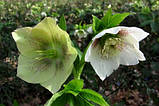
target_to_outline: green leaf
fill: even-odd
[[[96,34],[105,29],[117,26],[118,25],[129,15],[131,14],[129,13],[120,13],[122,14],[119,13],[112,15],[112,9],[110,8],[106,13],[102,19],[101,20],[95,16],[93,16],[93,30],[95,33]]]
[[[93,16],[93,28],[92,26],[94,33],[97,33],[103,29],[104,29],[104,27],[103,23],[100,19],[95,16]]]
[[[15,100],[14,99],[13,106],[19,106],[18,102]]]
[[[83,84],[83,80],[75,79],[71,81],[66,85],[64,85],[65,89],[64,87],[65,93],[69,93],[75,95],[73,96],[77,96],[82,88],[83,88],[84,82]]]
[[[130,13],[121,13],[123,14],[117,13],[119,14],[114,14],[112,17],[111,21],[108,26],[108,27],[112,28],[110,27],[114,27],[120,24],[126,17],[130,15]]]
[[[85,99],[79,96],[75,96],[71,94],[63,93],[65,94],[63,94],[54,100],[52,99],[48,100],[51,101],[43,106],[68,106],[66,105],[71,106],[95,106],[90,103],[88,103],[90,102]]]
[[[112,17],[112,9],[110,8],[106,13],[102,19],[101,18],[102,21],[106,26],[109,25],[110,22]]]
[[[48,102],[43,106],[50,106],[55,102],[57,98],[61,97],[64,93],[64,90],[63,90],[59,92],[54,94],[51,98],[49,101],[48,99]],[[64,101],[63,100],[63,102],[64,102]]]
[[[76,104],[74,106],[95,106],[92,104],[87,100],[79,95],[76,97]],[[78,105],[77,104],[78,102]]]
[[[83,80],[76,79],[71,81],[66,85],[63,86],[65,87],[64,90],[74,90],[72,91],[81,90],[82,89],[84,84]]]
[[[69,98],[67,94],[64,94],[60,96],[54,100],[49,100],[51,101],[50,104],[44,105],[47,106],[66,106],[67,103]]]
[[[88,100],[93,102],[102,106],[109,106],[109,104],[107,104],[107,103],[101,95],[94,91],[89,89],[82,89],[79,94],[80,96]]]
[[[62,17],[60,19],[59,23],[59,27],[65,31],[67,30],[66,20],[65,19],[64,15],[62,15]]]
[[[101,95],[94,91],[89,89],[82,89],[83,85],[83,81],[81,80],[73,80],[66,85],[65,86],[64,90],[63,90],[59,92],[54,94],[50,100],[44,105],[47,106],[67,106],[65,105],[74,106],[93,106],[95,105],[91,104],[93,102],[101,106],[110,106],[105,101]],[[75,93],[78,92],[78,94],[76,95],[73,94]]]

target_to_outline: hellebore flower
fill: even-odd
[[[26,81],[30,83],[39,83],[53,93],[57,92],[68,77],[71,74],[73,66],[73,63],[77,55],[76,49],[71,46],[71,41],[68,34],[56,25],[56,21],[51,18],[47,17],[43,20],[33,28],[29,27],[22,28],[15,30],[12,34],[13,37],[16,42],[18,49],[20,52],[19,60],[18,61],[17,76]]]
[[[104,30],[95,36],[86,53],[85,60],[86,62],[90,62],[90,63],[101,80],[103,80],[113,72],[113,70],[116,70],[119,66],[120,64],[125,65],[134,65],[139,63],[139,59],[140,61],[144,61],[145,59],[144,55],[139,49],[139,42],[149,35],[150,34],[146,32],[139,28],[135,27],[129,27],[120,26],[116,27]]]
[[[77,30],[75,30],[74,35],[81,39],[82,38],[86,38],[88,34],[85,30],[81,29]]]

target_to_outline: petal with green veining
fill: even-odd
[[[29,27],[18,29],[13,32],[12,33],[13,37],[16,42],[18,49],[20,52],[19,60],[18,63],[17,76],[26,81],[30,83],[39,83],[53,93],[54,93],[59,90],[61,86],[65,81],[68,77],[71,74],[74,60],[76,59],[77,53],[74,47],[72,47],[71,42],[71,41],[68,34],[57,26],[55,19],[54,21],[52,18],[47,17],[34,27],[33,28]]]

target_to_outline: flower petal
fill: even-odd
[[[76,59],[77,53],[76,49],[71,45],[71,41],[68,34],[64,31],[59,28],[55,21],[51,18],[45,18],[44,20],[34,27],[32,28],[28,27],[19,29],[12,33],[13,37],[17,44],[19,50],[21,54],[20,54],[18,63],[17,76],[26,81],[30,83],[39,83],[41,84],[48,89],[53,93],[57,91],[65,81],[71,73],[73,65],[73,63]],[[55,54],[56,56],[53,55]]]
[[[56,76],[52,77],[48,80],[44,82],[40,83],[40,84],[46,88],[51,92],[54,94],[55,93],[60,89],[62,84],[64,83],[71,73],[73,68],[73,65],[71,65],[69,69],[68,67],[68,70],[63,70],[57,71]]]
[[[52,78],[56,78],[55,79],[59,76],[56,75],[61,73],[61,79],[64,72],[66,74],[68,73],[64,71],[67,71],[73,63],[76,58],[77,54],[74,48],[70,48],[66,54],[66,55],[63,59],[63,60],[56,59],[52,60],[51,59],[37,60],[33,57],[29,57],[31,58],[21,55],[19,57],[18,63],[17,76],[26,81],[30,83],[41,83],[46,81]],[[69,72],[69,75],[65,75],[68,76],[71,74]],[[53,83],[52,83],[53,85],[55,84]]]
[[[97,48],[92,48],[91,50],[91,54],[89,58],[89,60],[92,66],[97,74],[100,78],[102,80],[103,80],[108,76],[111,74],[112,74],[113,70],[116,70],[119,66],[119,58],[117,57],[116,56],[109,59],[107,59],[103,57],[101,57],[101,55],[99,53],[99,49]]]
[[[66,33],[68,32],[66,32],[59,28],[60,27],[56,24],[56,20],[53,19],[49,17],[47,17],[43,20],[33,28],[32,34],[36,37],[34,38],[38,38],[38,36],[42,37],[44,39],[46,38],[47,40],[51,40],[52,43],[53,41],[53,47],[54,45],[54,44],[59,42],[60,40],[60,43],[65,44],[63,45],[67,44],[67,40],[69,39],[69,35]],[[38,33],[39,30],[40,32],[40,30],[47,33],[46,35]]]
[[[31,58],[24,56],[20,55],[18,61],[17,76],[24,80],[25,81],[26,81],[30,83],[36,83],[43,82],[49,79],[55,75],[56,66],[55,65],[51,63],[46,60],[47,61],[39,61],[34,59],[34,57],[29,57]]]
[[[144,55],[138,48],[134,47],[134,48],[136,52],[136,54],[138,58],[138,60],[143,61],[147,60],[146,59],[144,56]]]
[[[98,59],[100,58],[96,59],[94,58],[93,60],[92,58],[90,62],[98,76],[99,76],[101,80],[103,80],[108,76],[112,74],[114,70],[115,70],[119,67],[119,63],[117,57],[116,59],[108,60]]]
[[[71,47],[69,47],[69,49],[67,53],[66,52],[66,56],[67,54],[66,59],[63,60],[63,65],[64,65],[62,69],[61,66],[60,67],[61,69],[59,70],[53,70],[51,71],[56,71],[55,75],[48,80],[44,82],[40,83],[40,84],[49,90],[50,92],[55,93],[60,89],[62,84],[64,83],[71,73],[73,68],[73,63],[76,58],[77,54],[77,50],[76,52],[75,48]]]
[[[88,62],[89,62],[89,58],[91,54],[92,43],[91,43],[87,50],[86,54],[85,55],[85,61]]]
[[[135,55],[136,53],[136,55],[138,59],[138,60],[142,61],[146,60],[143,53],[139,50],[139,41],[137,41],[132,35],[128,35],[124,37],[124,41],[128,47],[129,46],[133,51]],[[128,50],[129,50],[129,49],[128,48]]]
[[[138,58],[138,56],[137,56],[135,51],[134,50],[131,46],[127,46],[124,48],[123,49],[120,53],[119,55],[120,59],[120,64],[125,65],[135,65],[139,63]]]
[[[103,36],[107,33],[112,34],[116,34],[122,29],[127,29],[129,27],[119,26],[118,27],[114,27],[112,28],[106,29],[97,34],[93,39],[94,40]]]
[[[130,27],[128,30],[129,34],[131,34],[138,42],[142,40],[148,36],[150,34],[141,29],[136,27]]]
[[[24,54],[31,54],[34,52],[31,52],[36,50],[36,43],[31,43],[31,38],[30,40],[31,34],[30,35],[32,28],[28,27],[25,28],[22,28],[14,31],[13,33],[12,31],[12,35],[14,39],[15,40],[19,51]]]
[[[13,32],[12,31],[12,35],[17,44],[18,50],[19,48],[20,53],[26,56],[29,56],[27,55],[35,53],[36,50],[45,50],[51,48],[53,49],[55,46],[55,49],[57,45],[66,46],[69,42],[71,45],[71,41],[68,34],[64,31],[59,28],[57,24],[56,26],[56,21],[51,18],[47,17],[37,25],[36,26],[32,28],[28,27],[18,29]]]

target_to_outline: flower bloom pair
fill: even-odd
[[[67,32],[62,30],[56,25],[56,21],[51,18],[46,17],[44,20],[34,27],[27,27],[15,30],[12,34],[15,41],[20,52],[19,60],[18,63],[17,76],[26,81],[30,83],[39,83],[53,93],[57,92],[61,86],[66,80],[71,73],[73,68],[73,63],[76,59],[77,53],[76,49],[71,45],[71,41]],[[104,30],[95,36],[85,55],[85,61],[90,62],[98,76],[103,80],[119,67],[120,64],[127,65],[134,65],[139,63],[139,60],[142,61],[146,60],[143,54],[139,49],[139,42],[143,39],[148,36],[148,33],[144,32],[142,29],[134,27],[124,27],[118,26],[120,27],[116,27]]]
[[[93,40],[87,51],[85,58],[85,61],[90,63],[101,80],[103,80],[113,72],[113,70],[116,70],[119,66],[120,64],[125,65],[134,65],[139,63],[139,59],[140,61],[144,61],[145,59],[144,55],[139,49],[139,42],[149,35],[150,34],[146,32],[139,28],[135,27],[129,27],[119,26],[117,27],[116,27],[104,30],[95,36],[92,40]]]

